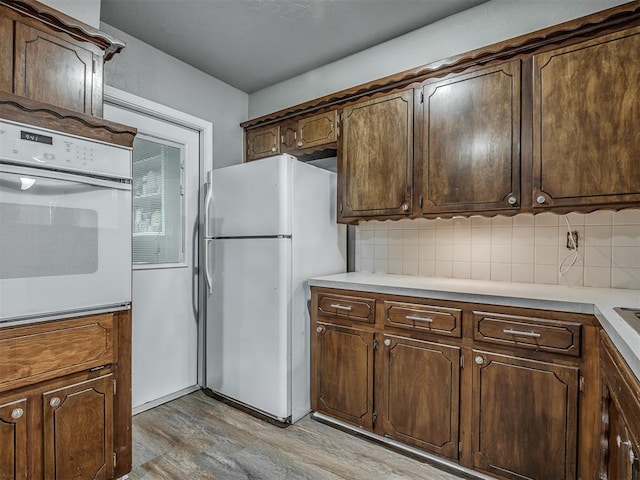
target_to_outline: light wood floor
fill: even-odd
[[[373,443],[355,437],[306,417],[294,425],[284,429],[266,423],[208,397],[201,392],[196,392],[135,416],[133,420],[133,471],[128,477],[132,480],[197,480],[202,479],[231,480],[334,480],[343,479],[392,480],[457,480],[461,478],[438,470],[431,466],[393,452]]]

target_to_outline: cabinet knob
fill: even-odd
[[[22,417],[24,413],[24,410],[20,408],[17,408],[12,411],[11,416],[14,419],[18,419]]]
[[[297,145],[298,147],[302,147],[303,146],[303,142],[302,141],[298,141]]]
[[[406,202],[402,204],[402,210],[405,211],[405,212],[409,210],[409,206]]]
[[[540,195],[536,198],[536,202],[540,204],[544,204],[546,201],[545,197],[541,195]]]
[[[273,152],[276,152],[277,150],[277,149],[275,146],[271,148],[272,153]]]
[[[319,325],[316,329],[317,334],[318,333],[322,333],[324,330],[324,328],[320,326]]]
[[[479,365],[485,364],[484,363],[485,361],[483,357],[481,356],[476,356],[475,359],[475,363]]]
[[[61,402],[60,398],[56,397],[53,397],[50,401],[50,406],[55,408],[55,407],[59,406]]]
[[[517,203],[517,199],[514,195],[508,197],[507,201],[509,205],[515,205]]]
[[[385,339],[384,341],[384,345],[386,346],[390,346],[392,342],[391,341],[390,339]]]

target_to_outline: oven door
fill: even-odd
[[[0,321],[55,315],[127,304],[131,298],[131,184],[37,169],[0,164]]]

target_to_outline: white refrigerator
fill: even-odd
[[[346,265],[346,228],[336,222],[336,173],[305,164],[288,155],[280,155],[256,161],[215,170],[209,173],[206,201],[205,242],[206,311],[204,360],[205,386],[217,394],[281,422],[292,423],[310,412],[310,324],[308,308],[309,291],[304,281],[313,276],[344,272]]]

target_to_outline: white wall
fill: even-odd
[[[77,19],[87,24],[96,28],[99,28],[100,18],[100,12],[101,0],[40,0],[40,2],[52,7],[69,16]]]
[[[213,164],[215,168],[240,163],[243,157],[243,134],[239,124],[247,119],[248,99],[247,94],[176,59],[123,32],[101,22],[101,30],[127,43],[127,47],[105,64],[105,84],[209,121],[213,122]]]
[[[624,3],[628,0],[492,0],[478,6],[379,45],[254,93],[249,96],[249,118],[253,118],[367,82],[485,46]]]

